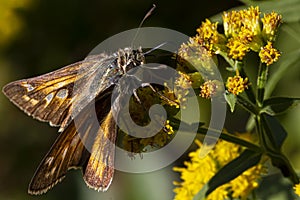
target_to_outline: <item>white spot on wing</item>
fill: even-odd
[[[63,82],[59,82],[57,86],[59,88],[63,87],[65,84]]]
[[[48,105],[50,103],[53,98],[54,94],[53,96],[53,93],[48,94],[45,98],[45,99]]]
[[[52,178],[54,174],[56,169],[56,166],[52,166],[54,167],[51,169],[52,170],[46,173],[45,174],[45,178],[49,178],[51,176]]]
[[[31,91],[34,90],[34,87],[31,85],[27,83],[23,83],[22,86],[26,88],[29,93]]]
[[[67,97],[68,95],[68,90],[66,89],[62,89],[58,91],[56,95],[58,98],[62,98],[63,99]]]
[[[45,161],[45,164],[49,165],[47,166],[51,165],[52,161],[53,163],[54,157],[47,157]]]
[[[64,160],[65,157],[68,150],[68,148],[66,147],[63,152],[62,156],[62,160]]]
[[[53,177],[54,172],[55,174],[56,167],[55,165],[51,170],[51,174]]]

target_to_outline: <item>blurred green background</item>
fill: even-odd
[[[0,88],[9,82],[42,74],[83,59],[93,48],[107,38],[122,31],[137,27],[144,16],[154,2],[157,6],[152,16],[146,20],[143,26],[152,26],[168,28],[178,31],[190,36],[195,35],[196,29],[204,19],[235,6],[243,5],[237,1],[206,0],[202,1],[191,0],[179,1],[119,0],[104,1],[94,0],[87,1],[79,0],[67,0],[63,1],[57,0],[48,1],[28,0],[0,0]],[[158,171],[145,174],[129,174],[121,172],[116,173],[110,189],[105,193],[99,193],[87,188],[81,177],[81,171],[70,171],[64,181],[42,196],[31,196],[27,194],[27,188],[30,180],[39,163],[51,146],[57,136],[57,128],[50,127],[47,123],[42,123],[29,117],[6,99],[4,95],[0,93],[0,199],[41,199],[45,200],[64,199],[84,200],[93,199],[141,199],[145,200],[160,199],[173,199],[173,188],[172,181],[179,178],[177,173],[172,172],[172,165]],[[280,118],[290,135],[285,144],[285,151],[295,167],[300,169],[299,150],[300,110],[299,106]],[[278,85],[275,94],[279,95],[300,96],[300,71],[299,66],[288,71],[285,77]],[[289,37],[284,35],[279,39],[280,50],[295,48],[299,48],[299,41],[290,41]],[[247,115],[237,113],[238,125],[234,117],[228,118],[228,128],[238,126],[242,131]],[[283,180],[278,186],[282,191],[291,190]],[[173,165],[180,165],[187,156],[185,155]],[[288,198],[284,192],[282,199]]]

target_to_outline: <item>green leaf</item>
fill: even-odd
[[[205,124],[204,122],[200,122],[200,121],[196,123],[188,123],[180,120],[173,116],[169,116],[168,120],[169,119],[170,120],[169,124],[172,126],[175,131],[179,130],[180,127],[180,130],[188,132],[191,130],[195,129],[190,127],[198,127],[198,129]]]
[[[292,68],[296,68],[299,67],[300,55],[300,48],[297,49],[291,52],[286,52],[284,53],[286,54],[282,55],[281,60],[278,64],[276,68],[276,72],[275,70],[270,77],[266,85],[265,91],[265,97],[268,97],[272,93],[280,79],[285,75],[288,70],[292,70]],[[299,34],[300,36],[300,31]]]
[[[264,101],[263,104],[264,109],[266,109],[268,114],[272,115],[272,116],[284,113],[286,111],[291,108],[295,106],[299,103],[300,98],[279,97],[278,97],[273,97]]]
[[[233,160],[222,168],[216,173],[214,177],[211,178],[206,187],[203,187],[196,196],[200,198],[199,199],[203,197],[203,193],[206,196],[210,194],[210,193],[220,186],[232,180],[241,174],[248,169],[254,166],[260,161],[262,154],[257,152],[246,149],[240,156]]]
[[[213,134],[214,132],[214,130],[210,129],[211,136],[217,138],[219,137],[220,138],[226,141],[240,145],[249,149],[253,151],[260,152],[261,152],[261,148],[255,144],[252,143],[248,141],[242,139],[232,134],[227,133],[223,132],[221,132],[221,136],[218,131],[215,131],[215,135]],[[198,133],[204,135],[208,132],[208,129],[206,128],[199,127],[198,129]]]
[[[262,114],[261,115],[261,121],[264,128],[264,130],[263,134],[267,134],[264,136],[270,141],[267,141],[267,145],[268,145],[267,149],[269,149],[272,151],[276,152],[280,152],[282,145],[287,136],[287,133],[280,123],[276,118],[265,113],[264,113]]]
[[[247,111],[252,114],[257,115],[259,114],[259,108],[251,102],[243,98],[242,96],[238,95],[237,98],[237,104],[244,108]]]
[[[225,94],[225,99],[228,104],[230,107],[231,112],[233,112],[235,107],[236,102],[237,100],[235,95],[231,93],[227,93],[229,94]]]
[[[298,184],[299,182],[299,178],[297,174],[291,165],[288,159],[281,153],[268,153],[268,154],[271,159],[272,165],[280,169],[282,174],[286,177],[287,177],[291,180],[293,184]]]

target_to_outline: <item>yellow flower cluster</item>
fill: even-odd
[[[192,48],[197,44],[200,46],[205,48],[211,55],[216,54],[221,54],[235,60],[242,60],[249,51],[260,52],[267,43],[273,42],[278,28],[281,22],[281,15],[274,12],[269,14],[265,14],[263,18],[260,18],[260,12],[258,7],[250,7],[249,9],[237,11],[224,12],[223,17],[224,34],[219,33],[217,29],[218,23],[213,23],[207,19],[197,30],[197,35],[191,38],[189,43],[186,45]],[[277,61],[274,57],[273,61],[268,61],[268,63],[273,63]],[[186,48],[181,48],[181,50],[186,50]],[[279,55],[281,54],[277,51]]]
[[[191,158],[190,162],[184,162],[185,168],[178,167],[174,167],[174,171],[181,173],[181,178],[184,182],[173,182],[177,187],[173,190],[176,194],[174,200],[186,200],[193,199],[194,197],[202,188],[216,173],[219,170],[225,165],[240,155],[243,150],[239,145],[221,140],[220,139],[212,151],[206,156],[204,158],[200,157],[200,148],[203,144],[197,140],[195,141],[199,148],[194,152],[190,152],[189,157]],[[210,194],[208,195],[207,200],[221,200],[233,198],[233,199],[238,198],[246,199],[249,194],[253,190],[258,187],[261,175],[266,173],[266,168],[262,164],[258,164],[242,173],[241,175],[229,182],[219,187]]]
[[[248,82],[248,78],[246,77],[245,79],[238,75],[237,75],[233,77],[228,77],[226,84],[226,85],[228,92],[229,92],[235,95],[239,95],[238,94],[243,92],[244,90],[248,88],[249,83]]]
[[[225,42],[225,38],[222,34],[218,33],[217,28],[217,24],[219,23],[211,23],[210,20],[206,19],[206,21],[201,23],[203,24],[196,30],[198,34],[192,39],[196,41],[196,43],[199,45],[206,48],[207,51],[211,53],[216,51],[220,49],[221,47],[217,44],[221,44]]]
[[[148,87],[146,87],[137,89],[137,95],[142,103],[137,102],[136,98],[131,98],[129,104],[129,114],[128,118],[130,118],[139,126],[144,126],[144,135],[140,137],[134,137],[125,133],[120,129],[120,136],[123,136],[122,140],[122,145],[125,150],[132,153],[132,155],[146,151],[147,147],[151,146],[152,147],[162,147],[168,143],[172,139],[174,132],[173,128],[170,124],[170,120],[166,120],[165,124],[161,116],[155,115],[153,119],[150,119],[148,113],[149,109],[155,104],[161,104],[162,102],[158,94]],[[158,133],[153,136],[146,135],[152,130],[146,131],[147,126],[150,122],[150,120],[153,120],[153,123],[157,123],[157,127],[163,127]],[[136,134],[142,134],[141,132]]]
[[[280,56],[280,52],[277,49],[273,48],[272,43],[270,42],[268,42],[266,46],[263,47],[259,53],[259,57],[261,58],[262,63],[266,63],[267,67],[268,66],[272,64],[278,60]]]
[[[167,120],[163,129],[153,136],[151,137],[141,138],[137,138],[126,134],[123,139],[122,142],[123,148],[127,151],[131,153],[132,156],[136,153],[140,153],[145,152],[147,147],[157,147],[159,148],[164,146],[172,139],[174,132],[173,127],[169,124],[170,122],[171,121]]]
[[[282,16],[274,12],[266,14],[263,15],[265,16],[262,18],[263,28],[262,33],[266,41],[274,41],[275,39],[277,28],[280,24],[282,20]]]
[[[274,41],[275,34],[281,22],[281,15],[274,13],[264,15],[264,18],[260,19],[260,12],[258,7],[251,7],[247,10],[233,11],[228,13],[224,12],[223,16],[224,26],[224,30],[225,34],[228,39],[227,48],[228,46],[228,56],[234,59],[242,60],[248,51],[252,50],[256,52],[259,52],[266,42]],[[261,21],[263,25],[263,27],[261,31]]]
[[[217,93],[218,86],[216,82],[214,81],[208,80],[210,81],[206,81],[203,85],[200,86],[201,91],[200,92],[200,96],[203,98],[207,98],[207,99],[212,97],[213,96]]]
[[[179,108],[180,106],[183,108],[185,108],[186,96],[188,95],[189,91],[188,89],[191,88],[192,84],[192,82],[189,76],[179,71],[179,77],[175,80],[173,89],[172,87],[169,88],[168,83],[165,83],[166,88],[163,92],[163,96],[161,96],[163,99],[163,104],[167,104],[171,106],[176,106],[174,107]]]
[[[293,188],[294,188],[295,193],[300,197],[300,184],[296,184]]]

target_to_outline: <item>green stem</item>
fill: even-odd
[[[259,68],[257,82],[257,105],[260,107],[262,107],[264,98],[265,88],[267,80],[268,72],[268,67],[264,64],[260,63]]]
[[[255,104],[256,100],[256,98],[254,94],[252,85],[251,84],[247,87],[249,88],[245,90],[245,92],[248,98],[251,102]],[[246,73],[245,72],[243,67],[241,68],[240,69],[240,75],[243,77],[247,77]]]
[[[261,117],[260,115],[256,115],[255,117],[255,121],[257,132],[259,139],[260,146],[263,151],[266,152],[268,147],[267,146],[266,138],[264,136],[263,131],[263,127],[261,123]]]
[[[252,114],[257,115],[259,114],[260,110],[257,106],[250,101],[249,101],[245,99],[240,95],[238,95],[237,98],[237,104],[244,108],[247,111]]]
[[[249,149],[257,152],[261,152],[261,151],[260,147],[255,144],[252,143],[235,136],[227,133],[221,132],[221,134],[217,131],[215,131],[216,135],[215,135],[217,139],[219,137],[224,140],[233,143],[238,144],[245,147]],[[206,135],[206,134],[208,130],[207,128],[199,128],[198,130],[198,134]],[[214,131],[213,129],[209,129],[211,132],[212,134]],[[213,135],[212,135],[213,137],[215,136]]]
[[[293,184],[297,184],[299,183],[299,179],[296,172],[295,171],[291,165],[288,159],[284,156],[280,150],[275,148],[270,141],[273,141],[269,138],[267,134],[264,134],[264,128],[262,123],[263,123],[262,119],[260,115],[256,115],[255,119],[257,131],[259,137],[260,147],[263,152],[271,158],[272,165],[280,169],[282,174],[290,179]]]
[[[234,60],[230,59],[227,55],[227,53],[220,51],[219,54],[220,55],[224,58],[227,63],[231,66],[230,71],[235,71],[236,63]]]

